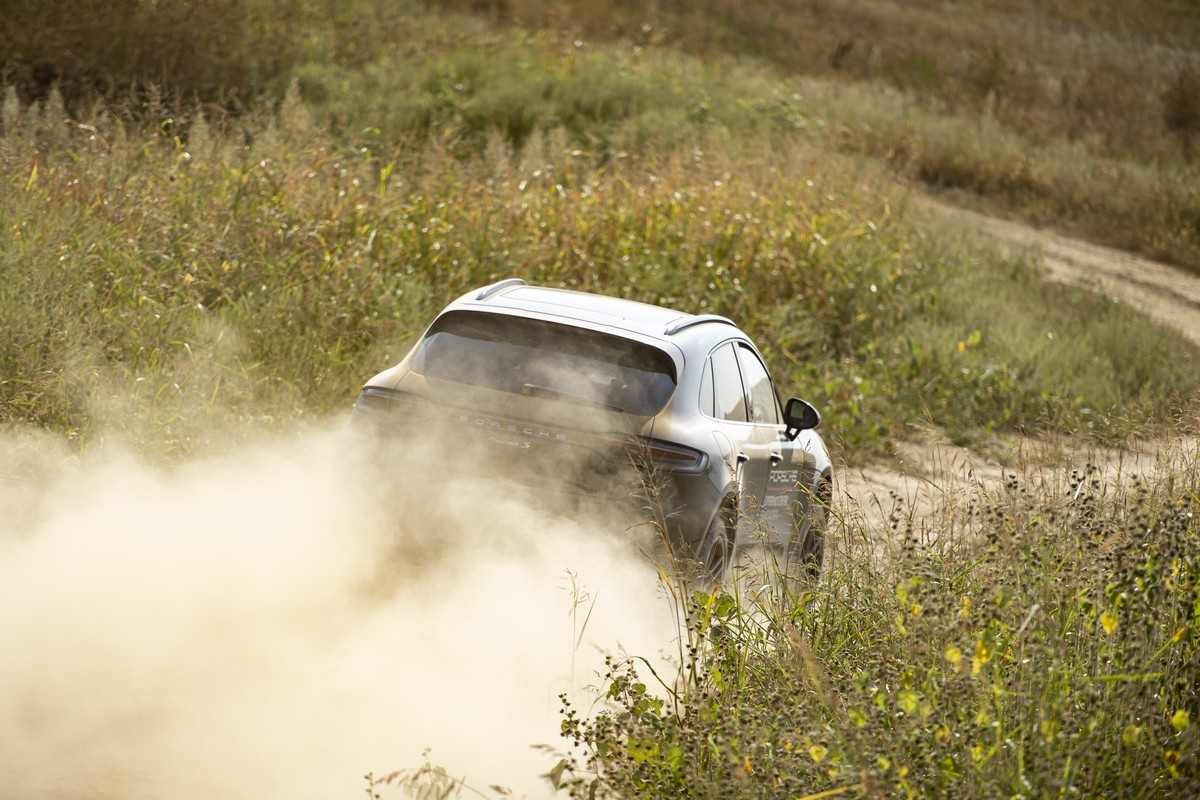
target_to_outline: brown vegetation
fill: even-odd
[[[1191,150],[1200,122],[1195,43],[1200,42],[1200,17],[1179,1],[1151,0],[1133,5],[1112,0],[1051,4],[1012,0],[966,3],[823,0],[782,0],[766,5],[727,0],[636,2],[629,0],[431,0],[336,2],[332,0],[203,0],[182,4],[127,0],[47,0],[10,9],[0,30],[0,83],[15,87],[23,103],[45,98],[56,87],[69,113],[84,117],[96,98],[134,100],[132,114],[156,98],[167,98],[175,120],[187,102],[242,113],[261,98],[279,98],[298,71],[407,67],[394,63],[399,52],[411,58],[462,45],[463,29],[441,44],[430,43],[427,7],[475,17],[498,29],[554,31],[585,42],[627,42],[638,48],[671,48],[698,55],[710,64],[765,63],[794,80],[899,93],[899,103],[882,116],[862,105],[880,100],[859,97],[859,106],[835,119],[836,133],[822,132],[841,151],[886,157],[901,176],[959,195],[961,201],[1196,269],[1200,267],[1200,189]],[[514,145],[539,125],[537,99],[517,87],[503,107]],[[796,108],[783,109],[795,121]]]
[[[856,81],[880,81],[909,92],[927,109],[986,113],[1040,141],[1058,137],[1085,141],[1099,153],[1148,160],[1165,155],[1171,148],[1160,101],[1163,91],[1191,61],[1200,38],[1200,16],[1173,2],[1146,2],[1133,5],[1105,0],[1082,3],[1031,3],[1026,0],[987,0],[981,3],[948,3],[931,0],[849,2],[845,0],[778,0],[769,4],[749,4],[737,0],[606,2],[603,15],[588,0],[435,0],[434,5],[480,12],[523,25],[575,28],[590,36],[628,38],[649,43],[671,43],[700,55],[729,54],[762,57],[793,73]]]

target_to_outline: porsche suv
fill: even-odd
[[[718,582],[726,577],[739,548],[757,539],[814,575],[820,569],[831,486],[831,461],[818,433],[819,413],[805,401],[790,398],[783,406],[757,347],[731,320],[715,315],[693,315],[627,300],[576,291],[532,286],[511,278],[466,294],[446,307],[401,362],[370,379],[359,393],[351,423],[381,434],[434,440],[433,456],[423,449],[422,467],[521,482],[537,491],[580,495],[626,506],[654,521],[673,552],[700,564]]]

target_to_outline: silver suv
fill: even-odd
[[[357,400],[351,424],[406,437],[434,437],[435,457],[421,456],[426,466],[519,481],[534,488],[616,502],[649,514],[673,552],[701,563],[718,582],[726,577],[739,548],[758,540],[814,575],[820,569],[831,486],[831,459],[816,429],[820,416],[808,402],[791,398],[784,407],[755,344],[728,319],[713,315],[693,315],[627,300],[568,290],[532,286],[512,278],[464,295],[444,309],[402,362],[368,380]]]

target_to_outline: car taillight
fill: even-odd
[[[391,411],[394,407],[393,402],[394,394],[392,390],[368,386],[363,389],[358,398],[356,405],[358,409],[366,411]]]
[[[700,451],[681,445],[658,441],[644,440],[635,447],[632,455],[642,458],[659,467],[679,471],[701,471],[707,464],[707,455]]]

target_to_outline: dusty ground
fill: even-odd
[[[1048,441],[1011,440],[994,442],[988,454],[973,451],[934,436],[898,444],[896,461],[848,468],[842,473],[839,489],[841,512],[850,518],[861,518],[867,531],[881,531],[886,544],[888,531],[910,527],[921,538],[924,518],[948,503],[964,503],[981,488],[1001,486],[1015,474],[1025,480],[1031,472],[1050,465],[1065,489],[1071,471],[1094,467],[1111,476],[1148,473],[1161,461],[1199,452],[1200,443],[1193,439],[1165,442],[1136,442],[1121,448],[1085,448],[1068,440]],[[1200,277],[1168,265],[1014,222],[988,217],[928,200],[921,203],[940,213],[954,214],[1003,245],[1037,254],[1047,280],[1080,285],[1110,295],[1179,330],[1185,337],[1200,347]]]

